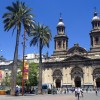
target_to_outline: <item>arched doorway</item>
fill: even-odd
[[[56,88],[60,88],[62,84],[61,83],[62,78],[62,74],[61,70],[57,69],[53,72],[53,77],[54,85]]]
[[[77,76],[77,78],[76,76],[74,81],[75,83],[75,87],[81,87],[81,78]]]
[[[97,68],[93,70],[93,79],[95,79],[96,86],[97,88],[100,87],[100,68]]]
[[[96,81],[96,87],[99,88],[100,88],[100,78],[97,78]]]
[[[56,88],[60,88],[61,86],[61,81],[62,80],[58,79],[56,81]]]
[[[73,84],[73,87],[81,87],[83,85],[83,71],[82,68],[78,67],[77,66],[72,69],[72,71],[71,71],[71,78],[72,78],[74,84]],[[82,81],[82,82],[81,81]],[[81,84],[82,83],[82,84]]]

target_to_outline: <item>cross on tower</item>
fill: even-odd
[[[60,13],[60,19],[62,17],[62,13]]]

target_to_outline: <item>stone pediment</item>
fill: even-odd
[[[68,50],[67,54],[76,54],[80,55],[88,52],[83,48],[78,45],[79,44],[74,44],[74,46]]]
[[[62,61],[83,61],[81,60],[85,61],[83,60],[89,60],[91,59],[83,56],[78,55],[74,55],[72,56],[67,58]]]

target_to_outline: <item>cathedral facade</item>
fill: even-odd
[[[57,88],[64,87],[70,88],[71,87],[78,87],[89,88],[93,88],[100,87],[100,19],[96,11],[95,10],[92,20],[91,25],[92,23],[92,28],[89,34],[90,36],[90,45],[91,43],[90,49],[91,50],[87,51],[82,47],[79,46],[79,44],[74,44],[74,46],[70,48],[68,48],[68,37],[65,33],[65,26],[62,18],[60,17],[59,21],[57,25],[57,34],[54,38],[54,51],[52,55],[46,59],[47,60],[43,63],[42,72],[42,84],[50,84],[55,87]]]

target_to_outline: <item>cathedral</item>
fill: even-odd
[[[55,87],[58,88],[64,87],[69,88],[75,87],[90,88],[100,88],[100,19],[96,11],[95,11],[91,22],[92,26],[92,30],[91,28],[89,35],[90,35],[90,50],[88,51],[82,47],[78,44],[74,44],[74,46],[70,48],[68,48],[68,37],[66,33],[65,35],[65,26],[62,17],[60,17],[59,21],[56,28],[57,28],[57,33],[54,38],[54,49],[53,54],[49,57],[45,59],[47,60],[43,63],[42,72],[42,84],[50,84]]]

